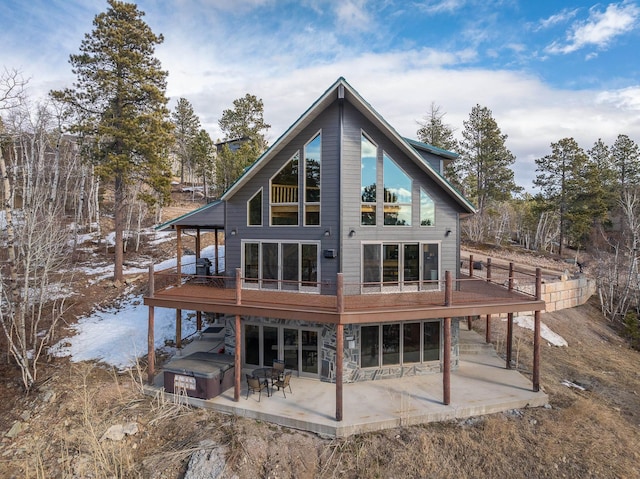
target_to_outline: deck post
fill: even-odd
[[[507,328],[506,351],[506,369],[512,369],[512,364],[511,366],[512,358],[512,354],[513,332],[513,314],[511,311],[507,316]]]
[[[152,262],[149,266],[148,288],[148,297],[152,298],[154,297],[155,289],[154,265]]]
[[[453,290],[453,285],[451,271],[447,270],[445,273],[445,306],[452,306]]]
[[[195,254],[196,260],[200,258],[201,252],[201,245],[200,228],[196,228],[195,247]]]
[[[492,278],[492,265],[491,258],[487,258],[487,270],[486,279],[488,283],[490,283]]]
[[[182,310],[180,309],[176,309],[176,348],[181,350],[182,346],[181,340],[182,326]]]
[[[443,349],[444,347],[443,356],[443,405],[450,405],[451,393],[451,318],[448,317],[444,319],[444,342]]]
[[[486,317],[486,330],[485,341],[487,344],[490,343],[491,339],[491,314],[487,314]]]
[[[236,295],[236,304],[239,305],[241,304],[242,292],[242,283],[241,268],[236,268],[235,273],[235,277],[236,285],[235,283]]]
[[[343,371],[344,349],[344,325],[339,322],[336,326],[336,421],[342,421],[343,417]]]
[[[155,367],[154,326],[154,306],[148,306],[148,368],[147,366],[148,379],[147,377],[148,384],[152,385],[154,380],[155,371]]]
[[[467,316],[467,322],[468,330],[471,331],[472,329],[472,316]]]
[[[344,280],[343,273],[338,273],[336,281],[336,307],[338,313],[344,313]]]
[[[215,263],[215,275],[218,276],[219,274],[219,255],[218,251],[219,247],[218,230],[217,228],[214,229],[215,251],[214,259]]]
[[[197,330],[198,332],[202,330],[202,312],[200,311],[196,311],[196,324]]]
[[[469,277],[470,279],[473,278],[473,272],[474,258],[472,254],[469,257]]]
[[[176,246],[177,252],[176,257],[177,281],[177,285],[180,285],[181,281],[182,267],[182,229],[180,226],[176,226],[177,236],[177,241]]]
[[[540,353],[541,331],[541,311],[537,309],[534,313],[534,340],[533,363],[533,391],[538,392],[540,389]],[[536,287],[535,292],[536,300],[541,300],[542,278],[541,269],[536,267]]]
[[[242,373],[241,366],[241,343],[242,339],[241,324],[241,320],[240,315],[235,315],[235,340],[234,363],[235,370],[234,385],[234,401],[238,402],[240,398],[241,377]]]

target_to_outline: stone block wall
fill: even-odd
[[[575,278],[551,283],[542,283],[542,298],[546,303],[546,312],[552,312],[558,310],[574,307],[585,303],[596,291],[596,280],[590,279],[583,275]]]

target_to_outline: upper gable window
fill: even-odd
[[[248,226],[262,226],[262,187],[248,202]]]
[[[320,133],[304,147],[305,175],[304,179],[305,183],[304,212],[304,225],[320,225],[320,201],[321,191],[320,187],[321,169],[321,135]]]
[[[377,172],[377,148],[363,133],[361,139],[361,225],[376,225],[376,194]]]
[[[409,176],[385,153],[383,153],[384,198],[384,225],[410,226],[412,213],[412,182]]]
[[[430,196],[424,189],[420,188],[420,226],[435,226],[435,204],[433,200]]]
[[[299,201],[298,184],[299,152],[296,152],[293,156],[271,180],[270,192],[271,196],[270,200],[271,214],[271,225],[298,225],[298,208]]]

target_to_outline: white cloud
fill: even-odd
[[[624,2],[616,4],[609,4],[603,13],[594,7],[590,11],[590,16],[586,21],[575,24],[568,35],[565,43],[555,42],[547,47],[547,52],[555,54],[565,54],[573,52],[590,45],[601,49],[605,48],[617,37],[631,31],[637,27],[637,23],[640,16],[640,9],[635,3]]]
[[[424,1],[414,3],[415,8],[425,13],[433,15],[443,13],[451,13],[459,9],[465,5],[466,0],[422,0]]]
[[[536,30],[546,29],[559,24],[564,23],[569,20],[575,17],[578,12],[578,9],[563,9],[562,11],[547,18],[540,21],[538,26]]]
[[[335,10],[337,18],[336,19],[336,25],[340,30],[347,31],[353,30],[362,31],[367,31],[371,29],[373,23],[373,18],[369,12],[366,5],[366,0],[344,0],[337,3]]]

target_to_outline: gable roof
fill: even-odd
[[[466,198],[457,191],[436,171],[420,156],[415,147],[424,149],[447,160],[455,159],[459,155],[422,143],[412,141],[413,145],[397,133],[395,129],[363,99],[357,91],[350,86],[342,76],[332,85],[280,136],[268,150],[264,152],[222,196],[222,201],[230,198],[274,157],[298,134],[303,130],[323,111],[333,103],[340,96],[350,103],[366,118],[391,139],[397,147],[417,164],[459,204],[468,213],[475,213],[475,208]]]

